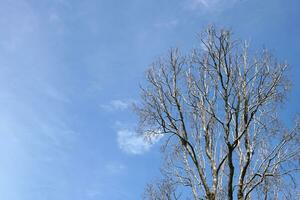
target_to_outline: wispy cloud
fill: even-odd
[[[179,22],[177,19],[171,19],[173,20],[165,21],[161,21],[154,24],[155,27],[158,28],[172,28],[177,26]]]
[[[118,100],[112,100],[108,103],[106,104],[102,104],[101,103],[100,108],[106,111],[122,111],[127,109],[136,101],[132,100],[122,100],[116,99]]]
[[[44,88],[44,92],[46,96],[56,101],[66,103],[70,103],[71,101],[71,100],[68,96],[58,89],[53,86],[48,84],[49,85],[45,84]]]
[[[237,0],[186,0],[186,6],[188,9],[197,10],[201,9],[201,11],[205,12],[218,11],[223,10],[237,3]]]
[[[207,7],[211,6],[214,1],[215,3],[215,0],[193,0],[194,7],[195,6],[201,5]]]
[[[100,194],[102,197],[101,193],[102,194],[98,189],[88,189],[87,191],[86,189],[86,194],[87,198],[92,199],[94,199],[99,198]]]
[[[134,154],[139,155],[137,154],[142,154],[150,150],[151,147],[161,139],[161,137],[160,135],[156,135],[150,136],[152,138],[145,138],[144,136],[137,133],[128,129],[122,129],[117,132],[117,137],[118,144],[120,149],[126,153],[130,154]]]
[[[126,166],[124,164],[117,162],[109,162],[111,163],[107,163],[105,166],[106,171],[110,174],[118,174],[126,169]]]

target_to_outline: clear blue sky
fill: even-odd
[[[0,0],[0,139],[0,200],[140,200],[145,184],[158,176],[161,157],[159,150],[159,143],[152,145],[147,144],[133,132],[137,119],[130,109],[130,104],[139,100],[139,83],[143,81],[145,71],[149,64],[162,55],[171,47],[180,47],[187,50],[198,45],[196,34],[209,24],[231,27],[237,37],[249,40],[254,48],[265,46],[271,49],[277,57],[288,62],[292,66],[290,73],[294,86],[282,113],[287,122],[292,119],[292,115],[300,111],[300,59],[300,0],[126,0]]]

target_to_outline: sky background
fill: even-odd
[[[136,200],[140,199],[146,184],[159,176],[159,168],[162,161],[158,143],[151,145],[135,134],[134,130],[138,119],[130,108],[131,103],[139,101],[139,83],[143,82],[146,68],[154,61],[167,52],[170,47],[179,47],[186,51],[198,45],[197,34],[209,24],[228,27],[234,31],[236,38],[247,39],[254,49],[267,47],[281,60],[287,60],[291,67],[289,74],[295,85],[281,114],[288,124],[294,114],[300,111],[300,38],[300,0],[134,0],[0,0],[0,172],[0,200]]]

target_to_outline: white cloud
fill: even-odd
[[[102,104],[101,103],[100,108],[106,111],[122,111],[127,109],[136,101],[132,100],[113,100],[111,101],[107,104]]]
[[[119,110],[123,110],[128,108],[129,104],[129,102],[127,101],[117,100],[113,100],[112,102],[111,100],[111,104],[115,109]]]
[[[187,5],[187,9],[188,8],[193,10],[200,9],[203,11],[218,11],[223,10],[233,5],[238,1],[236,0],[188,0],[186,1]]]
[[[151,146],[156,143],[160,140],[162,136],[158,135],[152,135],[150,139],[148,137],[147,139],[143,136],[133,131],[131,131],[127,129],[122,129],[117,132],[118,138],[117,137],[119,148],[126,153],[131,154],[142,154],[150,150]]]

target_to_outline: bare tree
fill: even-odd
[[[296,120],[294,127],[287,128],[279,119],[278,108],[284,101],[290,85],[286,75],[288,64],[279,62],[265,49],[260,53],[250,53],[247,43],[232,39],[232,33],[227,30],[217,30],[212,26],[200,35],[200,49],[194,49],[189,55],[182,55],[178,49],[172,49],[167,57],[159,60],[147,71],[147,84],[141,89],[142,104],[136,107],[140,118],[140,132],[147,134],[157,134],[166,136],[166,166],[163,170],[165,177],[175,185],[188,188],[190,199],[207,199],[212,200],[219,199],[238,200],[251,199],[296,199],[297,186],[296,175],[299,169],[300,150],[299,145],[299,125]],[[156,200],[163,199],[178,199],[171,195],[167,198],[159,198],[153,194],[160,191],[152,189],[152,197],[148,194],[148,199]],[[169,191],[174,193],[174,187]]]
[[[155,183],[149,184],[148,185],[146,188],[144,196],[144,200],[179,200],[180,196],[180,194],[177,194],[176,189],[176,185],[172,180],[168,179],[163,179]]]

